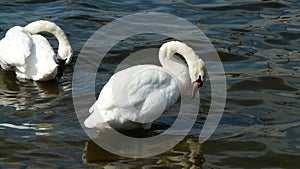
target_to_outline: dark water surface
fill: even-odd
[[[59,81],[52,81],[45,83],[39,83],[30,81],[22,82],[16,80],[14,73],[0,70],[0,168],[31,168],[54,167],[87,168],[97,166],[129,168],[280,168],[300,168],[300,79],[300,5],[297,0],[281,1],[256,0],[249,2],[236,0],[229,2],[225,0],[201,1],[192,0],[142,1],[105,1],[59,0],[53,1],[31,0],[21,0],[11,1],[5,0],[0,2],[0,33],[1,39],[10,27],[17,25],[23,26],[32,21],[43,19],[53,21],[62,27],[68,36],[75,54],[72,65],[67,67],[63,78]],[[84,44],[91,35],[101,27],[113,20],[137,12],[164,12],[181,17],[198,26],[211,40],[219,54],[226,72],[228,91],[226,106],[221,122],[214,134],[204,145],[197,142],[197,134],[205,119],[200,117],[190,136],[172,150],[159,156],[143,159],[128,159],[109,154],[96,146],[90,140],[81,127],[77,119],[72,100],[72,71],[77,57]],[[100,70],[96,90],[100,91],[122,58],[135,51],[151,47],[158,47],[163,41],[167,41],[166,37],[146,35],[129,39],[113,49],[107,57]],[[201,113],[205,115],[208,111],[210,103],[210,94],[207,86],[201,89]],[[173,117],[166,116],[155,125],[160,129],[172,123]],[[57,47],[55,39],[46,34],[51,43]]]

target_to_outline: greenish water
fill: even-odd
[[[298,168],[300,164],[299,160],[300,154],[300,89],[300,53],[300,4],[296,1],[253,1],[249,2],[217,0],[211,1],[182,0],[162,1],[84,1],[62,0],[52,1],[28,0],[8,1],[4,0],[0,2],[1,21],[0,34],[1,39],[10,27],[17,25],[23,26],[32,21],[42,19],[53,21],[62,27],[68,36],[74,51],[74,58],[71,65],[66,68],[64,76],[60,81],[52,81],[45,83],[39,83],[30,81],[22,82],[16,80],[14,73],[0,70],[0,168],[57,168],[61,167],[80,168],[106,167],[125,168],[245,168]],[[84,44],[91,35],[101,27],[113,20],[137,12],[164,12],[181,17],[196,25],[210,38],[222,61],[226,73],[228,89],[226,107],[220,124],[212,137],[202,145],[197,142],[197,136],[205,119],[205,113],[209,111],[210,99],[210,93],[207,86],[201,89],[201,114],[189,136],[172,150],[161,155],[145,159],[127,159],[110,154],[95,145],[88,137],[79,124],[73,106],[72,95],[72,75],[73,67],[80,51]],[[158,47],[166,38],[161,36],[145,35],[145,36],[128,39],[113,49],[102,64],[96,89],[99,92],[122,58],[133,52],[151,47]],[[174,117],[166,115],[155,126],[151,132],[163,129],[173,122]],[[52,44],[57,47],[55,39],[50,36],[46,35]]]

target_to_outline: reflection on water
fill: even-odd
[[[48,136],[56,134],[60,133],[58,132],[47,132],[47,131],[55,129],[58,126],[54,124],[42,124],[44,123],[36,124],[24,123],[20,125],[16,125],[7,123],[0,123],[0,129],[11,128],[11,129],[26,130],[32,130],[36,131],[35,134],[36,135],[41,135]]]
[[[38,108],[43,108],[48,107],[47,98],[56,97],[59,95],[59,90],[61,90],[57,81],[55,80],[47,82],[36,82],[28,80],[22,82],[17,80],[15,76],[14,72],[6,71],[0,69],[0,94],[2,98],[0,101],[0,104],[4,106],[11,106],[16,108],[16,110],[29,109],[34,110]]]
[[[41,83],[30,81],[23,82],[16,80],[14,73],[0,70],[0,168],[58,168],[62,167],[81,168],[89,168],[94,165],[129,168],[161,168],[293,168],[299,168],[300,144],[300,118],[299,114],[300,106],[300,53],[300,24],[299,5],[298,1],[227,1],[223,0],[203,1],[188,0],[144,1],[131,0],[125,1],[118,0],[114,1],[100,0],[85,1],[81,0],[73,1],[58,0],[54,1],[28,0],[11,1],[3,0],[0,4],[0,12],[2,17],[0,21],[0,38],[11,27],[17,25],[25,25],[29,22],[39,19],[46,19],[54,22],[63,27],[72,45],[75,55],[73,65],[84,43],[95,31],[110,21],[134,12],[164,12],[181,17],[197,25],[211,40],[220,55],[227,76],[228,94],[225,110],[220,124],[212,138],[202,145],[189,138],[181,142],[177,147],[161,155],[145,159],[127,159],[118,157],[101,150],[92,143],[79,125],[73,106],[71,93],[72,67],[67,67],[63,78],[59,81],[52,81],[45,83]],[[96,90],[100,91],[119,63],[128,55],[142,49],[157,47],[164,41],[169,41],[167,37],[146,34],[124,40],[109,53],[98,74]],[[191,133],[193,137],[197,138],[210,106],[209,81],[201,90],[201,113]],[[171,124],[176,117],[171,113],[163,116],[158,122],[161,126],[160,130]],[[56,48],[58,43],[53,37],[45,35]],[[86,151],[83,147],[88,141]]]
[[[194,138],[188,138],[180,143],[176,146],[170,151],[161,155],[144,159],[132,159],[120,157],[116,155],[110,153],[100,147],[92,141],[88,141],[85,148],[87,153],[83,157],[84,161],[89,164],[93,164],[97,166],[101,166],[105,168],[120,168],[118,167],[126,168],[130,168],[134,167],[135,168],[139,167],[150,168],[201,168],[202,164],[205,160],[204,160],[202,152],[202,145],[198,141],[198,139]]]

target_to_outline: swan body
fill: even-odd
[[[72,57],[72,49],[67,38],[62,29],[55,24],[49,21],[40,20],[31,23],[24,27],[16,26],[8,30],[4,38],[0,42],[0,64],[3,69],[8,70],[14,70],[18,79],[31,79],[37,81],[47,81],[55,78],[58,72],[59,66],[64,66],[64,63],[69,64]],[[58,54],[56,55],[46,38],[38,34],[40,32],[48,32],[54,35],[58,39],[59,45],[58,50]]]
[[[150,65],[139,65],[128,68],[118,72],[112,76],[108,82],[103,88],[97,100],[90,109],[91,115],[83,122],[87,128],[94,128],[101,129],[113,127],[116,129],[129,130],[139,128],[150,128],[153,121],[161,115],[164,110],[176,103],[180,95],[180,90],[183,88],[188,88],[191,86],[191,82],[198,87],[204,80],[204,63],[195,53],[190,47],[181,42],[176,41],[172,41],[162,45],[159,52],[159,58],[162,66]],[[188,69],[183,61],[180,61],[173,56],[176,53],[181,54],[185,59],[188,65]],[[192,95],[194,95],[196,91],[192,91]],[[109,121],[109,126],[105,123]]]

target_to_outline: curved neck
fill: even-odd
[[[50,33],[56,37],[58,41],[59,44],[58,49],[58,57],[61,59],[66,59],[66,63],[69,63],[71,59],[72,55],[72,49],[67,37],[62,29],[58,26],[55,23],[43,20],[39,20],[41,21],[36,21],[31,23],[24,27],[30,34],[36,34],[40,32],[46,32]]]
[[[195,53],[192,48],[189,47],[185,44],[181,42],[177,41],[174,41],[163,44],[159,51],[159,60],[163,67],[175,75],[180,82],[182,86],[183,87],[188,84],[187,81],[190,81],[190,78],[188,69],[185,63],[174,57],[174,54],[177,53],[183,56],[183,57],[187,63],[188,67],[189,66],[198,59],[198,57]]]

